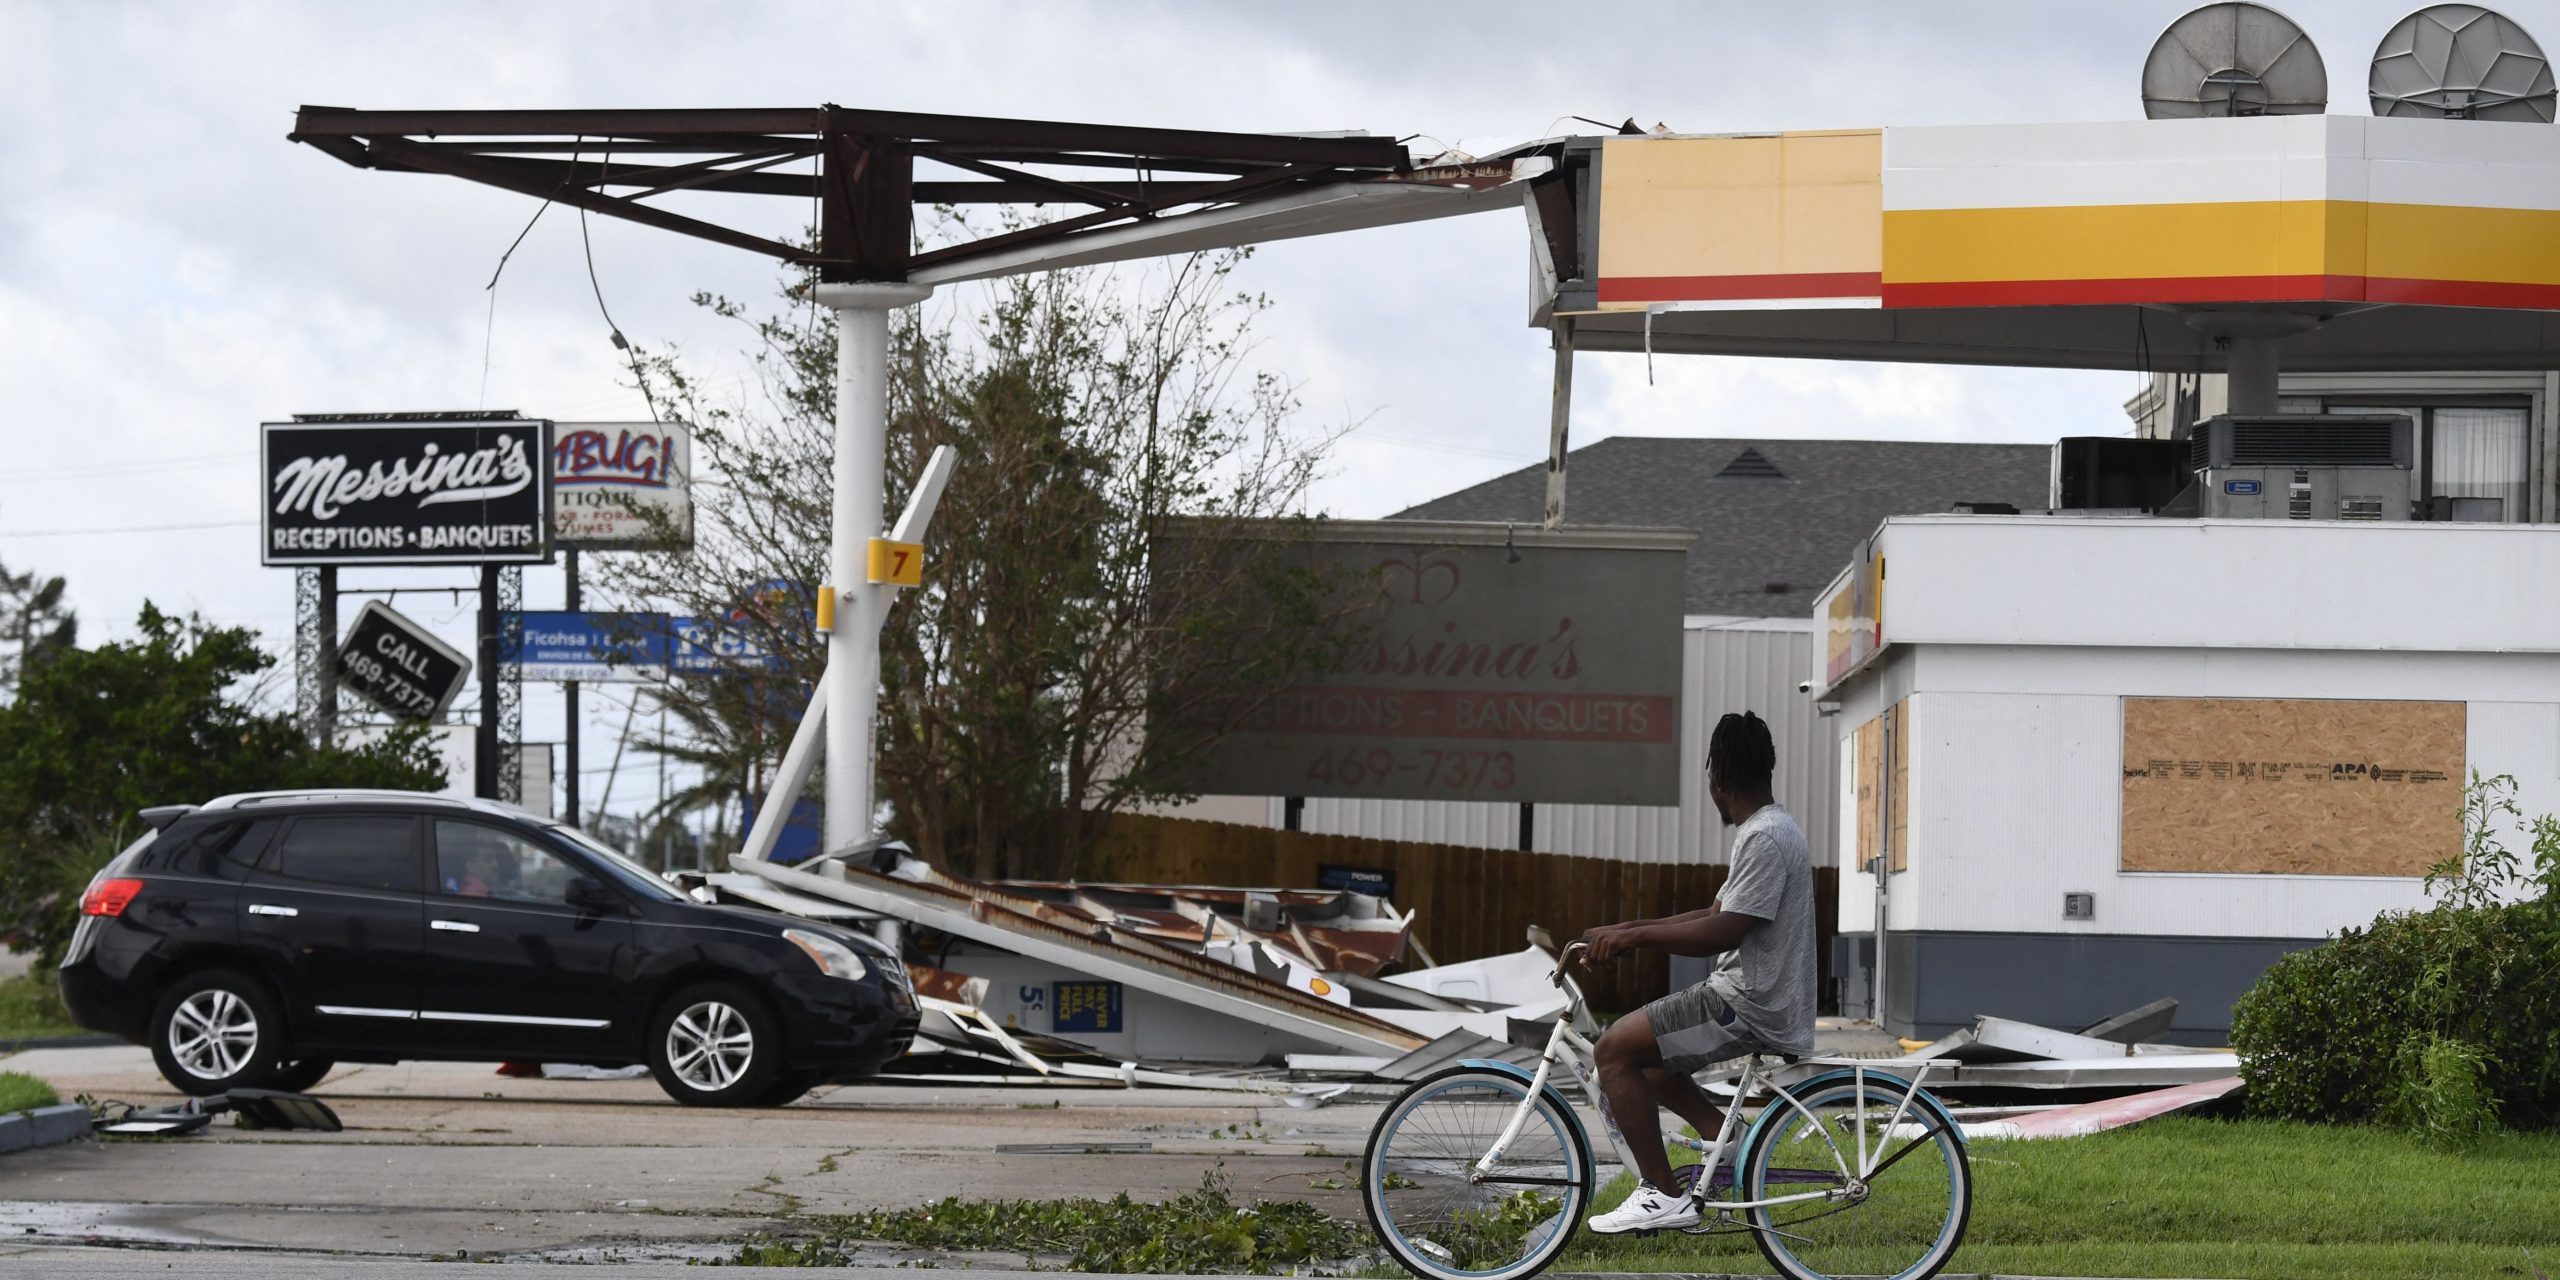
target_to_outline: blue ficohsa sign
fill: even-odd
[[[1123,984],[1109,981],[1059,981],[1051,984],[1052,1029],[1055,1034],[1065,1035],[1079,1033],[1096,1034],[1126,1031]]]
[[[2224,482],[2225,493],[2230,495],[2251,496],[2261,494],[2261,481],[2235,479]]]

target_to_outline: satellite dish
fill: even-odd
[[[2374,115],[2549,122],[2555,117],[2554,73],[2539,46],[2517,23],[2495,11],[2469,4],[2438,4],[2406,16],[2384,36],[2372,61],[2368,85]]]
[[[2298,25],[2266,5],[2235,1],[2203,5],[2172,22],[2156,41],[2143,69],[2142,90],[2146,116],[2155,119],[2303,114],[2319,114],[2328,105],[2325,65],[2315,46]]]

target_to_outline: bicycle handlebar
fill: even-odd
[[[1577,954],[1588,950],[1588,943],[1577,941],[1566,946],[1559,955],[1556,967],[1551,977],[1551,982],[1560,987],[1564,985],[1566,972],[1573,962]]]

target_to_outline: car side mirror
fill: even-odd
[[[600,913],[611,911],[621,906],[620,899],[599,881],[591,877],[581,876],[570,881],[565,891],[565,899],[569,905],[584,911]]]

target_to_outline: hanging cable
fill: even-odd
[[[520,247],[542,215],[554,203],[559,187],[546,198],[502,254],[484,291],[488,294],[487,312],[484,322],[484,354],[477,408],[486,409],[486,392],[492,360],[497,285],[514,252]],[[583,145],[583,134],[573,145],[568,175],[564,175],[560,186],[564,188],[575,171],[578,156]]]
[[[651,391],[639,354],[614,321],[601,292],[600,281],[594,265],[587,209],[581,204],[579,215],[582,249],[592,290],[601,315],[608,327],[612,344],[626,355],[638,389],[648,407],[653,423],[664,420]],[[606,185],[610,162],[610,148],[603,153],[596,189],[601,192]]]

